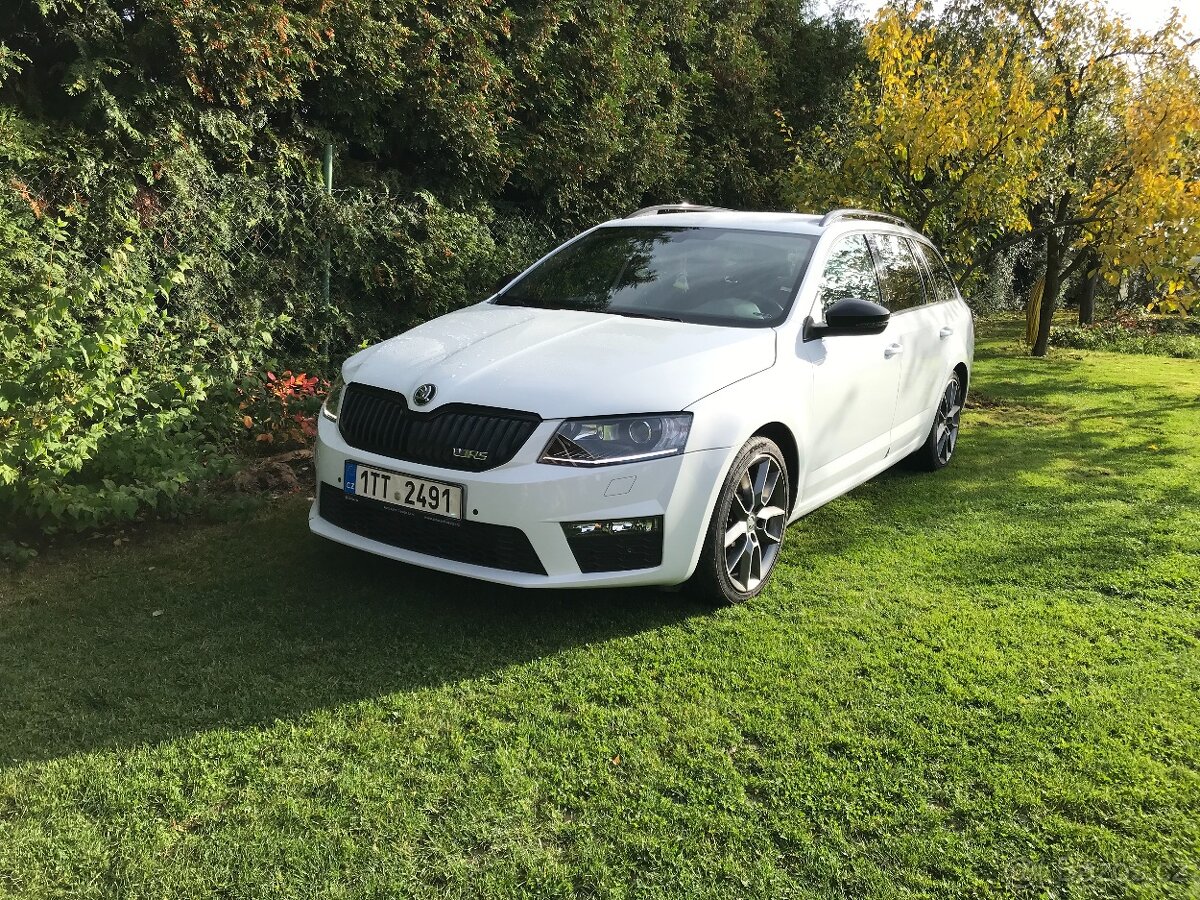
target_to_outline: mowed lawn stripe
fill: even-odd
[[[1194,361],[1071,351],[1032,361],[1019,350],[1011,323],[985,323],[957,458],[937,476],[894,469],[792,526],[773,585],[746,607],[713,610],[680,595],[645,591],[526,593],[423,572],[323,543],[308,535],[302,497],[271,505],[246,522],[151,527],[131,544],[57,551],[0,583],[0,892],[16,896],[778,897],[1013,896],[1196,896],[1200,885],[1200,367]]]

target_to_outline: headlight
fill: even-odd
[[[618,464],[666,457],[683,453],[692,421],[692,413],[667,414],[567,420],[559,427],[539,458],[541,463],[585,467]]]
[[[345,385],[343,379],[339,376],[331,387],[321,408],[321,412],[324,417],[335,422],[337,421]]]

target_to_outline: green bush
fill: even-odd
[[[1056,347],[1200,359],[1200,319],[1190,318],[1148,317],[1130,317],[1088,326],[1059,326],[1051,329],[1050,342]]]
[[[232,361],[257,357],[261,347],[238,341],[222,346],[220,327],[197,328],[169,311],[172,292],[187,280],[185,259],[156,277],[136,234],[131,234],[94,264],[83,251],[73,220],[14,215],[0,217],[0,265],[9,301],[0,310],[0,519],[9,540],[28,529],[87,528],[132,518],[148,510],[177,511],[195,499],[189,487],[213,471],[208,455],[226,428],[211,400],[226,390]]]
[[[817,122],[860,57],[857,25],[811,20],[802,0],[730,0],[718,9],[695,0],[667,6],[640,0],[467,1],[441,6],[398,0],[265,4],[252,0],[148,0],[134,4],[45,0],[0,8],[0,533],[96,525],[190,503],[194,484],[245,443],[237,387],[271,369],[331,374],[331,358],[488,295],[498,276],[522,269],[571,233],[641,205],[682,199],[769,208],[780,205],[779,178],[792,157],[776,128],[776,109],[792,121]],[[320,174],[321,147],[336,148],[336,191],[327,196]]]

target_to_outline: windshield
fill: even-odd
[[[616,226],[598,229],[561,249],[502,292],[494,302],[503,305],[590,311],[685,322],[760,327],[779,324],[785,317],[809,261],[817,237],[811,235],[714,228]]]

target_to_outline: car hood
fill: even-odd
[[[735,328],[633,318],[601,313],[502,306],[483,303],[443,316],[354,355],[342,370],[346,379],[398,391],[411,401],[414,389],[427,382],[436,386],[436,395],[425,409],[432,410],[450,403],[465,403],[529,411],[548,419],[613,414],[682,410],[704,396],[773,365],[776,356],[774,329]]]

